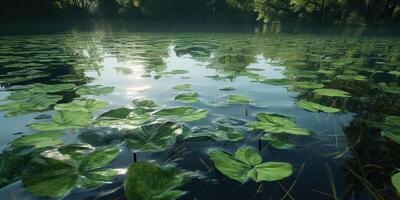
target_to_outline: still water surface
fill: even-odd
[[[1,104],[22,101],[8,98],[13,92],[37,87],[37,82],[48,85],[61,84],[75,84],[72,88],[55,92],[60,98],[51,103],[44,102],[45,107],[25,107],[18,104],[16,109],[2,111],[0,119],[1,128],[0,143],[3,152],[12,149],[12,142],[20,136],[38,133],[29,124],[52,122],[50,116],[56,115],[53,106],[79,99],[95,99],[108,102],[107,106],[92,112],[94,118],[110,110],[122,107],[134,108],[133,99],[152,99],[158,106],[155,111],[165,108],[187,106],[208,110],[208,116],[189,122],[178,122],[190,128],[202,126],[209,127],[215,125],[216,121],[228,117],[254,122],[256,113],[277,114],[288,117],[295,122],[296,126],[311,131],[309,135],[297,135],[282,133],[277,136],[290,146],[274,145],[259,138],[263,131],[241,131],[244,138],[238,141],[226,141],[200,140],[180,141],[159,152],[137,152],[137,160],[156,160],[163,164],[172,163],[181,170],[199,172],[202,176],[189,181],[181,189],[188,192],[181,199],[335,199],[397,199],[390,182],[390,177],[399,165],[399,147],[371,124],[384,121],[385,117],[400,114],[399,88],[400,52],[400,40],[396,38],[354,38],[332,35],[268,35],[241,33],[106,33],[100,32],[74,33],[27,36],[0,36],[0,62]],[[89,144],[98,148],[107,144],[113,146],[120,145],[121,153],[107,167],[117,170],[118,175],[104,185],[90,189],[75,188],[63,199],[125,199],[123,185],[126,168],[134,161],[132,151],[121,143],[113,141],[113,137],[137,126],[128,123],[108,126],[92,124],[84,127],[62,129],[62,142],[49,148],[55,148],[69,144]],[[286,162],[292,165],[293,173],[288,177],[278,181],[256,183],[252,179],[243,184],[218,172],[207,154],[211,149],[220,149],[232,153],[242,146],[252,147],[261,154],[264,162],[271,161]],[[0,199],[31,199],[36,197],[26,190],[17,173],[14,177],[3,177]],[[115,88],[112,92],[103,94],[79,94],[76,90],[86,85],[98,85]],[[341,110],[336,112],[326,112],[301,108],[295,103],[303,100]],[[321,87],[342,90],[349,93],[347,97],[318,94],[315,90]],[[185,103],[175,100],[176,95],[197,92],[197,102]],[[228,100],[232,94],[247,97],[248,103],[234,104]],[[172,87],[184,84],[191,84],[190,91],[177,90]],[[28,162],[13,163],[23,170],[28,167]],[[302,82],[320,84],[307,87],[298,86]],[[2,155],[2,168],[5,164],[6,156]]]

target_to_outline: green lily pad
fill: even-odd
[[[313,91],[315,93],[322,96],[335,97],[348,97],[352,96],[348,92],[336,89],[317,89]]]
[[[85,127],[93,123],[94,121],[91,114],[86,112],[76,111],[77,112],[65,111],[59,111],[57,114],[52,117],[52,123],[34,124],[30,125],[31,128],[41,131],[48,131],[59,130],[76,128],[80,128]]]
[[[225,87],[218,90],[223,91],[232,91],[236,89],[233,87]]]
[[[104,87],[100,85],[95,85],[93,86],[83,86],[79,88],[76,92],[79,95],[104,95],[110,93],[114,90],[114,87]]]
[[[191,131],[183,136],[183,140],[198,140],[202,141],[202,140],[223,141],[239,141],[243,139],[244,139],[244,137],[243,133],[236,131],[219,130],[211,127],[193,127]]]
[[[0,111],[9,111],[6,113],[6,117],[10,117],[14,116],[23,115],[39,111],[42,111],[47,109],[51,106],[55,104],[62,99],[62,96],[57,95],[35,94],[28,99],[17,101],[12,102],[1,105],[0,106]]]
[[[163,151],[174,144],[178,135],[182,134],[183,129],[182,126],[172,122],[165,122],[163,123],[155,123],[143,125],[139,127],[129,131],[125,138],[126,143],[129,148],[136,152],[154,152]]]
[[[52,85],[44,84],[34,84],[32,88],[29,90],[31,91],[39,93],[52,93],[64,91],[73,89],[73,88],[77,86],[75,84],[67,83],[65,84],[50,84]]]
[[[400,172],[398,172],[394,174],[391,178],[391,180],[392,184],[398,193],[400,193]]]
[[[256,117],[258,121],[251,122],[246,125],[248,125],[250,130],[254,130],[258,129],[268,133],[286,133],[296,135],[309,135],[310,131],[306,129],[296,127],[296,123],[284,116],[278,115],[276,114],[258,113],[257,112]]]
[[[248,104],[249,102],[248,98],[245,96],[234,94],[230,95],[229,95],[228,99],[228,103],[231,104]]]
[[[267,134],[269,135],[265,135],[259,138],[262,139],[260,140],[266,141],[272,146],[277,149],[292,149],[297,146],[295,145],[290,143],[285,139],[279,136],[279,135]]]
[[[301,100],[297,102],[296,105],[308,111],[313,112],[318,112],[320,111],[328,113],[333,113],[340,112],[340,109],[335,108],[326,106],[312,102],[304,100]]]
[[[197,92],[193,92],[195,93],[186,93],[177,95],[174,99],[177,101],[184,103],[194,103],[198,101],[197,97],[199,96]]]
[[[400,144],[400,117],[396,116],[388,116],[384,119],[386,120],[382,123],[376,123],[372,126],[382,129],[382,132],[383,136],[399,144]]]
[[[81,112],[93,112],[98,111],[108,106],[108,102],[96,100],[97,99],[86,99],[82,100],[76,100],[70,103],[64,104],[58,104],[54,107],[56,111],[57,110],[62,111]]]
[[[133,104],[137,107],[138,107],[146,109],[152,109],[158,107],[158,106],[154,101],[145,99],[136,99],[132,101]]]
[[[310,82],[294,82],[292,85],[293,88],[300,89],[319,89],[324,87],[324,85],[322,84]]]
[[[100,115],[97,119],[97,124],[101,125],[110,126],[114,125],[117,126],[122,125],[122,126],[126,125],[135,126],[140,125],[150,120],[151,120],[151,116],[142,108],[138,108],[132,109],[123,107],[121,108],[114,109]]]
[[[182,122],[199,120],[200,119],[207,117],[208,111],[208,110],[201,109],[197,109],[193,107],[177,107],[173,108],[167,108],[160,110],[155,113],[154,114],[160,117],[171,119]]]
[[[84,156],[81,162],[70,158],[55,150],[43,153],[35,158],[21,176],[22,182],[25,188],[31,193],[37,196],[56,198],[67,195],[73,188],[78,187],[90,188],[98,186],[112,180],[116,173],[114,170],[104,169],[99,169],[114,160],[119,153],[119,148],[101,148],[103,149],[96,150]]]
[[[128,200],[173,200],[177,199],[187,193],[186,192],[178,189],[177,188],[181,187],[190,180],[190,176],[188,174],[180,172],[177,168],[173,167],[163,167],[154,162],[148,161],[138,161],[138,162],[131,164],[127,172],[125,182],[124,181],[125,194]]]
[[[214,163],[215,167],[223,174],[228,177],[242,183],[246,182],[248,179],[252,179],[257,182],[264,181],[275,181],[284,179],[292,174],[292,168],[289,163],[281,162],[266,162],[262,163],[262,158],[256,151],[249,147],[240,147],[233,156],[231,153],[220,150],[213,150],[207,154]]]
[[[278,86],[280,86],[289,85],[291,82],[291,80],[287,78],[284,78],[280,79],[265,79],[259,82],[264,83],[271,85]]]
[[[31,135],[23,136],[14,140],[11,144],[12,147],[17,147],[32,146],[36,148],[51,147],[62,143],[63,142],[57,138],[61,138],[64,134],[59,132],[54,132],[56,133],[36,133]]]
[[[173,75],[181,74],[185,74],[190,72],[186,70],[173,70],[165,73],[170,74],[175,74]]]
[[[188,91],[192,90],[192,86],[189,84],[181,84],[183,85],[179,85],[173,86],[173,89],[176,90],[184,91]]]
[[[400,87],[383,87],[382,89],[385,93],[396,94],[400,94]]]

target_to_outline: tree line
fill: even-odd
[[[351,24],[391,24],[400,22],[400,0],[34,0],[5,0],[1,2],[0,11],[0,20],[5,21],[24,21],[28,20],[47,21],[59,21],[106,20],[140,20],[163,21],[195,21],[208,22],[212,21],[235,22],[254,22],[259,21],[265,23],[293,23],[329,25],[336,24],[342,25]]]

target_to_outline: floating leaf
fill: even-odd
[[[383,87],[382,90],[387,93],[394,94],[400,94],[400,87]]]
[[[398,172],[394,174],[391,178],[392,185],[393,185],[397,192],[398,193],[400,193],[400,172]]]
[[[93,112],[98,111],[108,106],[108,102],[96,100],[97,99],[86,99],[82,100],[76,100],[70,103],[64,104],[59,104],[54,107],[56,111],[57,110],[62,111],[81,112]]]
[[[39,196],[56,198],[66,195],[75,187],[91,188],[101,185],[110,180],[117,174],[112,170],[99,169],[111,162],[119,153],[118,148],[103,148],[94,151],[84,156],[81,162],[71,159],[57,151],[51,151],[45,152],[35,158],[22,175],[21,179],[24,186],[30,193]]]
[[[232,91],[236,89],[233,87],[223,87],[225,88],[221,88],[220,91]]]
[[[156,107],[158,107],[158,106],[154,101],[145,99],[136,99],[132,101],[133,104],[138,107],[146,109],[152,109]]]
[[[310,82],[294,82],[292,85],[293,88],[300,89],[317,89],[322,88],[325,86],[322,84]]]
[[[181,121],[181,122],[198,120],[206,117],[208,113],[208,111],[203,109],[197,109],[193,107],[177,107],[173,108],[166,108],[156,112],[155,115],[169,119],[173,119],[177,121]]]
[[[180,85],[177,85],[173,87],[174,90],[189,91],[193,88],[192,87],[190,84],[184,84]]]
[[[291,149],[295,147],[296,145],[290,143],[285,139],[282,138],[277,135],[267,134],[269,135],[265,135],[261,137],[260,138],[260,139],[268,142],[269,144],[275,148],[280,149]]]
[[[258,129],[268,133],[285,133],[297,135],[309,135],[310,131],[307,130],[302,128],[298,128],[295,123],[291,120],[284,116],[274,114],[258,113],[256,115],[257,121],[252,122],[248,123],[249,128],[252,130]]]
[[[259,82],[264,83],[271,85],[277,86],[288,85],[291,83],[291,80],[287,78],[284,78],[280,79],[265,79]]]
[[[211,127],[193,127],[191,131],[190,132],[185,134],[183,137],[184,140],[203,140],[224,141],[239,141],[243,139],[244,139],[244,137],[243,133],[236,131],[218,130]]]
[[[197,92],[193,92],[195,93],[186,93],[177,95],[174,99],[180,102],[185,103],[194,103],[198,101],[197,97],[199,96]]]
[[[150,120],[151,118],[149,114],[142,108],[128,109],[130,108],[121,107],[123,108],[118,108],[107,112],[100,115],[97,119],[99,120],[96,122],[100,125],[127,125],[136,126],[144,123]]]
[[[333,113],[340,112],[340,109],[335,108],[321,105],[322,104],[319,104],[304,100],[301,100],[297,102],[296,105],[308,111],[313,112],[318,112],[320,111],[328,113]]]
[[[382,134],[389,139],[399,144],[400,144],[400,117],[396,116],[388,116],[384,119],[386,120],[382,123],[376,123],[372,126],[382,129]]]
[[[172,122],[166,122],[164,123],[155,123],[144,125],[129,131],[125,138],[126,144],[127,142],[128,147],[134,151],[147,152],[152,152],[163,151],[174,144],[177,136],[183,133],[182,126]]]
[[[229,95],[228,99],[228,103],[231,104],[248,104],[249,102],[248,98],[245,96],[234,94],[230,95]]]
[[[279,162],[266,162],[262,163],[262,159],[260,155],[250,147],[241,147],[236,151],[235,155],[221,150],[214,150],[208,153],[209,157],[213,161],[216,168],[222,173],[228,177],[242,183],[246,182],[250,178],[257,182],[264,181],[275,181],[283,179],[291,175],[292,173],[292,168],[289,163]]]
[[[16,101],[0,105],[0,111],[8,111],[6,115],[8,117],[16,116],[21,115],[27,114],[48,109],[49,107],[55,104],[62,99],[62,96],[57,95],[35,94],[28,99],[19,101]]]
[[[185,194],[186,192],[176,189],[182,186],[189,181],[189,176],[185,173],[180,172],[177,168],[173,167],[163,167],[154,162],[148,161],[138,161],[138,162],[131,164],[127,172],[126,178],[124,183],[125,193],[128,200],[173,200],[177,199]]]
[[[46,131],[59,130],[77,128],[81,128],[89,125],[94,122],[94,121],[91,114],[86,112],[76,111],[77,112],[65,111],[61,111],[52,117],[52,123],[34,124],[30,125],[31,128],[41,131]]]
[[[114,87],[104,87],[100,85],[95,85],[93,86],[83,86],[79,88],[76,92],[79,95],[102,95],[110,93],[114,90]]]
[[[350,97],[350,94],[348,92],[336,89],[318,89],[314,90],[314,92],[315,93],[322,96],[335,97]]]
[[[14,140],[11,144],[12,147],[32,146],[36,148],[51,147],[62,143],[63,142],[57,138],[59,138],[65,134],[62,133],[57,132],[53,133],[36,133],[31,135],[23,136]]]
[[[39,93],[52,93],[64,91],[72,89],[77,86],[75,84],[67,83],[65,84],[53,84],[49,85],[45,84],[34,84],[32,88],[29,90],[31,91]]]

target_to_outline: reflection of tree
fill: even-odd
[[[67,82],[78,84],[78,85],[87,83],[88,79],[83,73],[87,70],[94,70],[99,68],[101,60],[97,42],[88,35],[84,34],[76,35],[64,35],[44,37],[31,36],[29,37],[20,37],[11,41],[6,38],[0,39],[1,46],[0,55],[2,57],[1,64],[3,66],[0,71],[2,84],[6,86],[19,85],[23,85],[35,83],[45,83],[50,84],[54,83]]]

